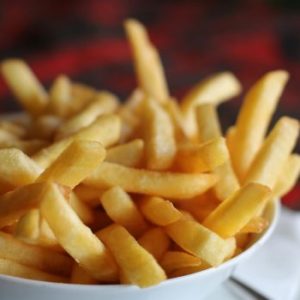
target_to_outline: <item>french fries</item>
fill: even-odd
[[[134,19],[125,21],[125,28],[132,51],[138,85],[123,103],[111,91],[99,90],[74,81],[65,75],[58,75],[47,92],[24,61],[16,59],[3,60],[1,70],[5,80],[26,112],[0,121],[0,274],[45,281],[82,284],[132,284],[141,287],[153,286],[168,278],[178,277],[216,267],[241,253],[267,229],[270,221],[265,210],[267,204],[291,190],[297,180],[300,170],[300,155],[292,153],[299,133],[299,121],[283,116],[265,137],[271,119],[288,77],[287,71],[272,71],[263,76],[247,93],[236,123],[228,129],[224,138],[217,110],[219,104],[237,95],[242,88],[238,80],[231,72],[222,72],[207,78],[198,84],[179,102],[170,94],[158,52],[153,46],[143,25]]]
[[[114,224],[100,231],[97,235],[106,245],[109,248],[122,271],[131,283],[136,284],[141,287],[148,287],[157,284],[166,279],[165,273],[156,261],[153,256],[142,247],[138,243],[128,232],[124,227]],[[123,249],[122,252],[118,250]]]

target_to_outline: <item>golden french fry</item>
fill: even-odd
[[[1,71],[4,78],[6,82],[20,103],[28,112],[34,116],[41,114],[44,110],[46,106],[48,101],[46,92],[30,68],[23,60],[15,59],[7,59],[1,63]]]
[[[56,138],[58,140],[68,137],[77,132],[81,129],[90,125],[101,115],[112,113],[116,110],[119,102],[116,96],[111,93],[106,91],[102,91],[95,96],[93,101],[89,104],[80,112],[66,121],[57,131]]]
[[[174,129],[171,119],[169,116],[158,103],[149,98],[145,100],[143,113],[142,128],[145,144],[146,164],[148,169],[157,170],[165,170],[169,168],[172,164],[176,154],[176,143]]]
[[[112,115],[105,115],[99,117],[96,121],[89,126],[81,130],[77,133],[70,137],[59,141],[54,143],[48,147],[43,149],[32,157],[37,163],[39,165],[44,168],[47,168],[74,140],[89,140],[99,142],[104,146],[108,146],[113,144],[119,139],[120,135],[120,120],[118,116]]]
[[[186,267],[179,269],[178,269],[173,272],[169,274],[169,278],[174,278],[188,275],[202,271],[207,269],[211,267],[206,263],[204,261],[201,265],[195,266]]]
[[[119,186],[127,192],[139,193],[147,195],[155,195],[171,199],[188,199],[205,192],[216,183],[216,176],[211,174],[188,174],[180,173],[160,172],[130,168],[123,166],[107,162],[104,162],[94,171],[95,172],[84,180],[84,184],[98,188],[106,188],[114,186]]]
[[[288,193],[296,183],[300,173],[300,155],[295,154],[291,154],[288,158],[286,162],[285,162],[278,179],[277,180],[274,186],[273,193],[279,197],[281,197]]]
[[[140,88],[148,95],[152,96],[153,98],[162,103],[166,102],[169,97],[169,94],[166,80],[161,61],[159,55],[157,51],[150,41],[146,30],[144,26],[139,22],[133,19],[127,19],[125,22],[125,28],[130,45],[132,49],[136,74]]]
[[[21,151],[12,147],[11,149],[0,149],[0,192],[2,193],[27,184],[34,182],[37,177],[38,177],[42,170],[33,160]]]
[[[59,75],[55,80],[52,85],[49,92],[49,97],[48,110],[52,113],[59,117],[66,118],[69,114],[69,108],[72,104],[72,98],[71,89],[72,85],[70,80],[67,76],[63,75]]]
[[[250,241],[251,234],[247,233],[241,233],[243,232],[239,233],[235,236],[235,237],[237,245],[237,249],[239,251],[238,249],[246,249],[246,248]]]
[[[133,91],[130,95],[126,100],[120,109],[123,110],[123,109],[127,110],[132,113],[136,115],[140,116],[142,112],[143,101],[145,97],[145,93],[139,88],[137,88],[133,90]]]
[[[63,251],[64,253],[64,249],[58,244],[58,241],[53,232],[46,221],[42,216],[40,216],[39,231],[39,236],[36,242],[37,244],[51,249],[52,250],[60,251],[61,252]]]
[[[250,183],[241,188],[241,189],[225,200],[203,221],[203,225],[212,230],[222,237],[227,238],[236,235],[245,226],[260,212],[272,195],[271,190],[267,187],[257,183]]]
[[[237,122],[235,127],[236,131],[234,139],[234,145],[233,166],[240,180],[243,180],[252,163],[254,158],[262,143],[272,116],[277,105],[279,99],[285,86],[289,76],[286,71],[278,70],[280,71],[273,71],[266,74],[253,86],[247,94],[244,101],[238,116]]]
[[[185,143],[178,147],[175,163],[183,172],[194,173],[198,173],[210,171],[223,164],[229,159],[228,155],[228,150],[226,146],[225,139],[222,137],[218,137],[202,144]]]
[[[102,162],[105,157],[106,152],[104,147],[100,143],[84,140],[76,140],[71,143],[45,171],[37,178],[37,182],[50,181],[54,181],[60,184],[68,187],[73,188],[78,184],[86,177]]]
[[[92,209],[85,203],[79,199],[77,195],[73,192],[71,192],[69,200],[69,203],[70,205],[73,209],[84,224],[91,224],[95,221],[95,217],[96,217]]]
[[[194,112],[196,106],[209,103],[210,104],[217,105],[224,101],[228,100],[238,95],[241,90],[241,86],[238,80],[232,73],[228,72],[222,72],[205,79],[195,86],[184,98],[181,103],[181,107],[184,115],[186,132],[189,137],[194,137],[197,133],[197,125],[195,117]]]
[[[16,228],[15,232],[15,236],[19,239],[29,243],[38,239],[39,235],[39,227],[40,217],[39,210],[37,209],[32,209],[21,217],[18,222]]]
[[[99,198],[100,198],[104,191],[96,188],[90,187],[80,184],[79,185],[75,187],[74,191],[78,197],[81,201],[87,204],[91,207],[95,207],[100,206]]]
[[[144,153],[144,141],[140,139],[136,139],[132,141],[125,144],[118,145],[109,149],[108,148],[107,155],[104,161],[106,161],[130,167],[135,167],[139,165],[143,157]]]
[[[98,232],[97,235],[106,245],[109,248],[121,270],[131,283],[142,287],[146,287],[154,285],[166,279],[166,276],[163,270],[156,261],[154,257],[139,244],[129,233],[124,227],[114,224]]]
[[[233,253],[235,248],[235,244],[232,239],[228,240],[223,239],[215,233],[197,222],[193,220],[188,219],[183,216],[181,219],[165,227],[166,232],[173,241],[186,251],[200,258],[212,266],[216,266],[220,264],[229,256]]]
[[[168,249],[170,246],[170,240],[162,228],[157,227],[147,230],[138,240],[139,244],[155,257],[155,258],[158,262],[160,259]]]
[[[1,132],[6,132],[10,134],[14,137],[19,138],[24,138],[26,135],[26,128],[25,128],[19,124],[18,124],[12,120],[1,120],[0,123],[0,128]],[[1,134],[0,136],[1,138]]]
[[[30,279],[45,281],[53,282],[68,283],[68,278],[56,275],[55,275],[38,270],[31,267],[25,266],[16,262],[9,260],[1,258],[0,259],[0,274]]]
[[[236,129],[234,126],[232,126],[228,128],[226,132],[226,141],[227,147],[229,151],[231,159],[232,161],[232,157],[234,154],[234,149],[235,147],[234,140]]]
[[[268,227],[269,223],[269,222],[266,218],[259,216],[257,217],[255,217],[248,222],[240,231],[240,233],[254,233],[258,234],[262,232]]]
[[[63,276],[69,276],[71,272],[73,261],[72,259],[65,255],[42,247],[27,244],[19,240],[8,234],[0,232],[0,258],[5,259],[11,260],[24,265],[47,272]]]
[[[267,186],[273,189],[281,173],[285,163],[294,147],[299,133],[299,122],[294,119],[286,117],[282,117],[276,124],[264,142],[252,163],[250,168],[245,178],[244,183],[257,182]]]
[[[196,110],[196,115],[198,126],[198,131],[200,142],[204,143],[221,136],[221,131],[217,113],[215,106],[211,104],[204,104],[198,106]],[[239,183],[237,178],[233,170],[230,158],[225,163],[219,166],[214,170],[214,174],[218,176],[219,179],[217,183],[214,188],[214,191],[218,199],[222,201],[231,195],[237,190],[239,189]],[[227,157],[229,157],[229,153],[227,148]]]
[[[107,250],[101,242],[92,232],[89,227],[84,225],[76,214],[65,200],[65,199],[56,185],[52,183],[48,185],[48,188],[44,194],[43,200],[40,206],[41,213],[51,228],[59,243],[79,264],[83,268],[90,274],[97,279],[104,282],[110,282],[117,279],[117,267],[115,263]],[[66,230],[66,228],[70,228],[73,230]]]
[[[0,197],[0,228],[4,227],[4,226],[12,224],[16,221],[23,215],[30,210],[38,207],[43,196],[44,191],[48,184],[43,182],[41,183],[36,183],[20,187],[11,192],[9,192]]]
[[[115,222],[123,226],[133,235],[138,237],[148,228],[147,224],[143,216],[139,211],[137,207],[129,195],[120,187],[116,186],[104,192],[101,198],[101,202],[104,209],[110,218]]]
[[[120,143],[124,143],[128,141],[132,138],[133,138],[140,124],[140,120],[138,116],[137,116],[132,112],[126,108],[122,107],[118,112],[118,114],[121,120],[121,126]]]
[[[93,88],[90,86],[80,83],[76,83],[72,82],[71,87],[71,95],[72,99],[71,104],[69,108],[69,115],[67,116],[72,116],[77,113],[79,112],[87,106],[94,98],[97,94],[97,90]]]
[[[98,281],[91,276],[90,276],[88,272],[87,272],[76,263],[75,263],[73,267],[71,276],[70,281],[71,283],[78,284],[96,284],[97,282]]]
[[[193,256],[185,252],[181,251],[167,251],[159,262],[162,267],[168,275],[178,270],[189,267],[197,267],[202,265],[202,260],[198,257]]]
[[[163,199],[159,197],[148,197],[143,199],[140,203],[140,207],[141,211],[146,218],[151,222],[154,224],[158,225],[163,226],[170,224],[180,219],[182,214],[181,215],[180,211],[175,208],[172,202]]]

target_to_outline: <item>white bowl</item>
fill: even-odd
[[[4,275],[0,275],[0,299],[3,300],[54,300],[113,300],[184,300],[182,299],[196,300],[203,299],[229,277],[233,272],[235,267],[257,251],[266,241],[270,236],[274,229],[278,221],[279,211],[280,206],[278,201],[269,204],[266,210],[265,215],[270,224],[266,231],[255,238],[248,249],[234,258],[215,268],[213,268],[189,275],[173,279],[170,279],[156,286],[148,288],[142,289],[135,286],[127,285],[89,285],[67,284],[53,283],[22,279]]]

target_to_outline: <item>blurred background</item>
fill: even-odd
[[[130,1],[118,0],[101,1],[93,0],[0,0],[0,60],[10,57],[21,57],[27,61],[47,88],[59,73],[68,74],[73,80],[83,82],[98,88],[110,89],[124,99],[136,85],[129,46],[126,40],[122,25],[125,18],[132,17],[139,19],[147,26],[152,40],[158,48],[161,54],[170,88],[172,94],[180,99],[189,88],[206,76],[218,71],[229,70],[235,73],[241,81],[245,92],[264,72],[276,69],[286,69],[292,75],[284,93],[274,119],[282,115],[288,115],[300,119],[300,0],[239,1],[235,0],[220,1],[162,0],[148,1],[134,0]],[[222,123],[225,128],[234,123],[243,95],[219,107]],[[0,82],[0,112],[15,111],[20,109],[11,96],[1,77]],[[300,209],[300,184],[283,200],[290,206]]]

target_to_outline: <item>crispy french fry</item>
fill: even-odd
[[[118,145],[109,149],[107,152],[107,157],[106,155],[105,161],[106,161],[119,164],[130,167],[135,167],[139,165],[143,157],[144,153],[144,141],[140,139],[136,139],[132,141],[125,144]]]
[[[89,126],[81,130],[77,133],[70,137],[54,143],[50,146],[43,149],[32,157],[37,163],[39,165],[44,168],[47,168],[74,140],[90,140],[102,143],[105,147],[113,144],[119,139],[120,133],[120,120],[117,116],[113,115],[105,115],[99,117],[96,121]]]
[[[139,244],[155,257],[158,262],[160,259],[168,249],[170,246],[170,240],[162,228],[157,227],[147,230],[138,240]]]
[[[1,160],[0,169],[0,192],[2,193],[27,184],[34,182],[37,177],[38,177],[42,170],[34,161],[21,151],[12,147],[11,149],[0,149],[0,162]]]
[[[84,140],[76,140],[71,143],[45,171],[37,178],[37,182],[50,181],[55,181],[62,185],[69,186],[67,187],[74,188],[78,184],[86,177],[102,162],[105,157],[106,152],[104,147],[100,143]]]
[[[21,217],[17,224],[15,232],[15,236],[19,239],[29,243],[38,239],[39,235],[39,227],[40,217],[39,210],[37,209],[32,209]]]
[[[135,284],[141,287],[146,287],[154,285],[166,279],[166,276],[163,270],[156,261],[154,257],[142,247],[126,229],[120,225],[114,224],[97,233],[97,235],[106,245],[110,250],[119,266],[124,274],[132,284]]]
[[[200,142],[207,142],[211,140],[221,136],[221,131],[216,109],[212,104],[204,104],[198,106],[196,110],[196,114],[198,126],[198,133]],[[214,174],[218,176],[219,179],[217,183],[214,188],[214,191],[218,199],[222,201],[231,195],[237,190],[239,189],[239,183],[237,178],[233,170],[230,158],[225,163],[219,166],[214,170]],[[226,156],[229,157],[229,152]]]
[[[60,117],[64,118],[68,116],[69,115],[69,111],[68,111],[72,101],[71,86],[71,82],[69,78],[67,76],[63,75],[59,75],[55,80],[52,85],[49,92],[49,97],[48,110],[52,113]]]
[[[267,219],[263,217],[259,216],[257,217],[255,217],[248,222],[240,231],[240,233],[254,233],[258,234],[262,232],[268,227],[269,223]]]
[[[96,284],[97,282],[97,280],[95,279],[87,272],[76,263],[75,263],[73,267],[71,276],[70,281],[71,283],[78,284]]]
[[[52,251],[42,247],[27,244],[17,239],[10,235],[0,232],[0,258],[5,259],[11,260],[24,265],[47,272],[63,276],[69,276],[72,268],[73,260],[67,256],[63,254]]]
[[[169,116],[158,103],[149,98],[145,100],[145,104],[143,114],[142,127],[143,135],[145,143],[145,147],[146,161],[147,168],[154,170],[165,170],[169,168],[172,164],[176,154],[176,145],[174,129],[171,119]]]
[[[48,184],[43,182],[41,183],[36,183],[20,187],[11,192],[9,192],[0,197],[0,228],[4,227],[4,226],[12,224],[28,211],[34,208],[37,208],[43,196],[44,191]]]
[[[241,90],[241,86],[238,80],[232,73],[228,72],[222,72],[205,79],[195,86],[184,98],[181,103],[181,106],[183,113],[185,121],[186,133],[188,133],[189,137],[194,137],[197,133],[197,125],[194,113],[194,110],[196,106],[209,103],[215,105],[217,105],[224,101],[228,100],[238,95]]]
[[[244,179],[252,163],[254,158],[262,143],[272,116],[276,107],[285,85],[289,77],[286,71],[278,70],[280,71],[273,71],[266,74],[253,86],[247,94],[244,101],[239,114],[236,125],[236,131],[234,139],[234,145],[233,166],[241,181]]]
[[[88,126],[94,122],[100,115],[107,114],[111,113],[115,111],[118,105],[118,100],[116,96],[106,91],[102,91],[95,96],[93,101],[80,112],[66,121],[58,130],[56,136],[57,140],[68,137],[77,132],[81,129]]]
[[[166,102],[169,97],[169,94],[166,80],[161,61],[159,55],[157,51],[150,41],[147,32],[145,28],[142,24],[137,21],[133,19],[127,19],[125,22],[125,28],[133,54],[135,70],[140,88],[147,94],[153,97],[162,103]]]
[[[181,215],[180,211],[175,208],[172,202],[163,199],[159,197],[149,197],[142,199],[142,200],[140,204],[140,208],[143,214],[147,219],[148,220],[154,224],[158,225],[163,226],[170,224],[180,219]]]
[[[278,179],[277,180],[274,186],[274,194],[278,196],[279,197],[281,197],[288,193],[296,183],[300,173],[300,155],[295,154],[291,154],[288,158],[286,162],[285,162]]]
[[[30,68],[24,61],[17,59],[8,59],[3,61],[1,65],[1,71],[4,78],[17,99],[18,99],[20,103],[28,112],[34,116],[41,114],[44,110],[46,106],[48,101],[46,92],[36,77],[33,73]]]
[[[55,184],[50,184],[44,195],[40,208],[42,216],[45,218],[50,227],[60,244],[79,264],[83,268],[90,274],[97,279],[104,282],[109,282],[117,280],[117,267],[109,253],[102,243],[97,238],[88,227],[84,225],[76,214],[65,200],[65,199],[58,188]],[[67,227],[73,230],[66,230]]]
[[[268,187],[255,183],[250,183],[246,185],[233,195],[225,200],[203,221],[203,225],[212,230],[222,237],[227,238],[235,235],[254,218],[261,209],[266,205],[267,201],[271,199],[272,193]]]
[[[286,117],[282,117],[276,124],[264,142],[256,156],[245,178],[244,183],[257,182],[267,186],[273,189],[281,173],[285,163],[294,147],[299,133],[299,122],[294,119]]]
[[[199,223],[193,220],[188,219],[183,216],[180,220],[165,227],[166,232],[173,241],[186,251],[200,258],[212,266],[216,266],[220,264],[229,256],[234,252],[235,247],[235,243],[231,240],[225,240],[212,231],[205,227]]]
[[[141,235],[148,227],[146,222],[143,216],[139,211],[137,207],[129,195],[121,188],[116,186],[108,190],[102,195],[101,200],[102,205],[104,209],[110,218],[115,222],[123,226],[133,235],[137,237]]]
[[[148,195],[155,195],[168,198],[169,199],[189,199],[206,191],[216,183],[216,177],[211,174],[191,174],[160,172],[130,168],[112,163],[104,162],[96,169],[97,170],[83,181],[86,185],[98,188],[105,188],[115,186],[120,186],[127,192],[140,193]]]
[[[226,146],[225,139],[221,137],[218,137],[214,139],[202,144],[195,144],[191,143],[187,144],[183,144],[178,147],[175,163],[183,172],[194,173],[198,173],[210,171],[223,164],[228,160],[228,150]]]
[[[54,282],[58,282],[65,283],[69,280],[65,277],[60,276],[51,274],[35,269],[31,267],[25,266],[16,262],[9,260],[1,258],[0,259],[0,274],[30,279],[45,281]]]
[[[182,251],[167,251],[159,262],[162,267],[168,275],[178,270],[189,267],[198,267],[202,265],[202,262],[200,258],[194,256]]]

